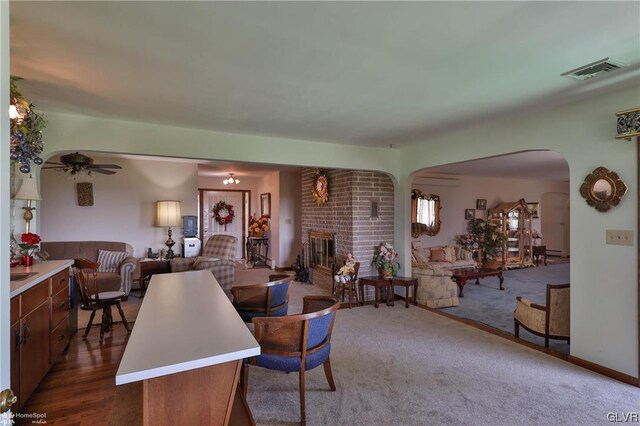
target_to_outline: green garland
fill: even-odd
[[[40,166],[44,161],[40,156],[43,150],[42,131],[46,125],[46,117],[33,111],[33,105],[27,101],[17,89],[17,81],[22,79],[11,75],[10,80],[10,105],[15,116],[10,119],[10,161],[21,163],[20,171],[25,174],[30,172],[31,168],[30,162]]]

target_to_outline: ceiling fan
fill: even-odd
[[[76,152],[60,156],[60,163],[47,161],[42,169],[59,169],[71,175],[75,175],[81,172],[86,171],[89,175],[93,172],[109,175],[115,174],[116,172],[108,169],[122,169],[121,166],[113,164],[94,164],[93,159],[85,155]]]

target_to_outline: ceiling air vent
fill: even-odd
[[[607,73],[617,70],[626,66],[619,62],[614,61],[609,58],[605,58],[603,59],[561,74],[563,76],[582,81]]]

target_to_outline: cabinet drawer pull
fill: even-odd
[[[31,330],[27,323],[26,325],[25,323],[24,330],[24,336],[21,343],[26,344],[31,334]]]
[[[59,283],[62,283],[67,279],[64,277],[59,279]]]
[[[66,339],[66,335],[62,335],[58,337],[58,341],[62,341],[62,340]]]
[[[21,336],[19,330],[15,330],[14,337],[14,352],[18,352],[19,350],[20,345],[22,342]]]
[[[59,308],[61,309],[65,307],[66,303],[67,302],[63,302],[59,304]]]

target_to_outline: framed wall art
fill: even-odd
[[[270,218],[271,193],[264,193],[260,195],[261,215]]]
[[[475,219],[475,209],[465,209],[465,220],[471,220]]]
[[[479,210],[486,210],[487,200],[485,199],[477,199],[476,202],[476,209]]]
[[[93,190],[92,183],[88,182],[81,182],[77,184],[77,201],[79,206],[93,206],[94,202],[93,195]]]
[[[537,203],[526,203],[527,208],[529,211],[531,215],[531,218],[539,218],[539,203],[535,202]]]

